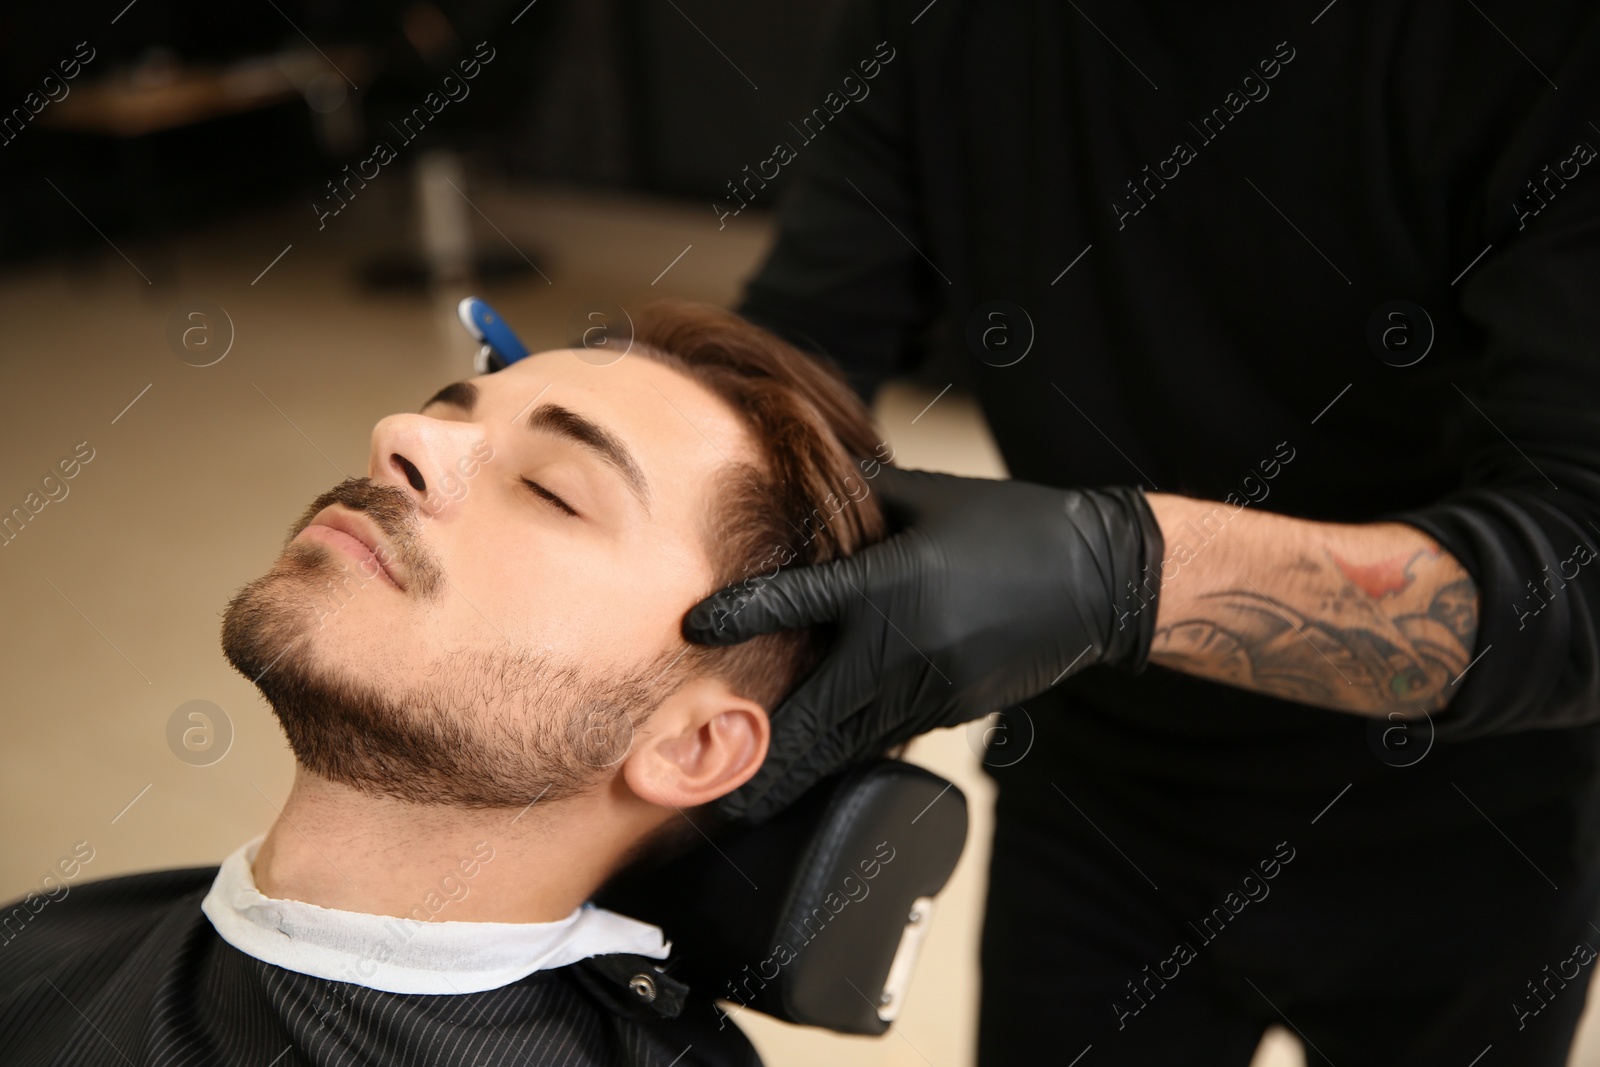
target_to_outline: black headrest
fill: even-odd
[[[912,764],[886,759],[856,766],[820,783],[787,810],[758,827],[736,826],[669,863],[619,879],[596,896],[597,904],[660,926],[673,943],[672,974],[689,983],[695,993],[746,1006],[783,1020],[853,1034],[882,1034],[898,1012],[918,946],[931,916],[931,900],[943,887],[960,856],[967,831],[966,799],[951,782]]]

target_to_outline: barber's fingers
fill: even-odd
[[[719,805],[724,813],[754,824],[761,824],[791,805],[821,779],[858,759],[856,740],[842,732],[830,731],[804,738],[795,734],[795,743],[785,750],[770,748],[768,758],[756,775],[738,790],[722,798]]]
[[[864,593],[870,594],[875,579],[904,573],[929,548],[928,537],[906,530],[849,557],[818,566],[785,568],[770,576],[741,581],[709,595],[686,614],[681,631],[692,642],[717,646],[737,644],[756,635],[839,620],[848,604]],[[914,527],[922,517],[951,509],[963,487],[990,483],[941,474],[882,466],[870,481],[893,528]]]
[[[795,768],[812,763],[822,753],[835,757],[832,765],[842,765],[853,757],[855,744],[839,724],[854,717],[875,698],[875,684],[870,665],[836,649],[773,711],[767,755],[760,769],[742,787],[718,800],[719,809],[731,817],[760,822],[788,805],[816,780],[795,775]]]
[[[896,529],[915,524],[924,517],[949,505],[953,486],[972,485],[974,480],[935,472],[889,467],[882,467],[871,481],[872,490],[880,494],[882,506],[892,528]]]
[[[765,792],[749,801],[745,818],[753,822],[762,822],[791,805],[819,781],[855,762],[869,757],[873,752],[862,749],[865,739],[848,726],[829,731],[814,738],[812,744],[798,753],[796,758],[780,771],[774,769],[769,781],[763,783]]]
[[[786,629],[798,629],[840,618],[846,600],[859,595],[876,546],[855,556],[820,565],[783,570],[771,577],[761,577],[724,588],[706,598],[689,611],[683,623],[683,635],[692,642],[719,646],[736,644],[758,635]]]

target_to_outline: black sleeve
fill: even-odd
[[[792,139],[794,180],[779,209],[776,246],[747,288],[739,313],[801,347],[833,357],[863,396],[869,398],[883,380],[910,365],[914,337],[930,321],[942,281],[921,256],[926,249],[912,139],[913,28],[897,4],[847,1],[831,36],[809,111]]]
[[[1458,405],[1464,455],[1460,488],[1433,504],[1387,517],[1422,528],[1460,561],[1476,582],[1481,599],[1474,660],[1435,723],[1440,739],[1462,739],[1529,729],[1571,727],[1600,721],[1600,485],[1600,156],[1600,130],[1587,121],[1600,91],[1600,15],[1570,41],[1566,59],[1549,71],[1561,89],[1542,92],[1512,138],[1496,147],[1478,205],[1482,222],[1466,229],[1481,239],[1462,246],[1464,260],[1493,245],[1456,286],[1463,315],[1480,330],[1482,356],[1473,370],[1444,386],[1444,401]]]

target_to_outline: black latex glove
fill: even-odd
[[[761,633],[834,621],[840,629],[825,659],[774,712],[767,760],[751,781],[717,802],[724,815],[763,822],[828,773],[934,728],[958,725],[1037,695],[1072,673],[1101,662],[1141,672],[1150,652],[1163,547],[1162,533],[1139,487],[1065,491],[1025,482],[976,479],[884,467],[869,484],[880,494],[895,534],[883,542],[826,565],[790,569],[713,593],[689,612],[682,626],[687,639],[713,645],[733,644]]]

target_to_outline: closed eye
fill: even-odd
[[[520,481],[537,496],[545,500],[570,515],[575,517],[579,514],[560,497],[551,492],[543,486],[523,476]]]

